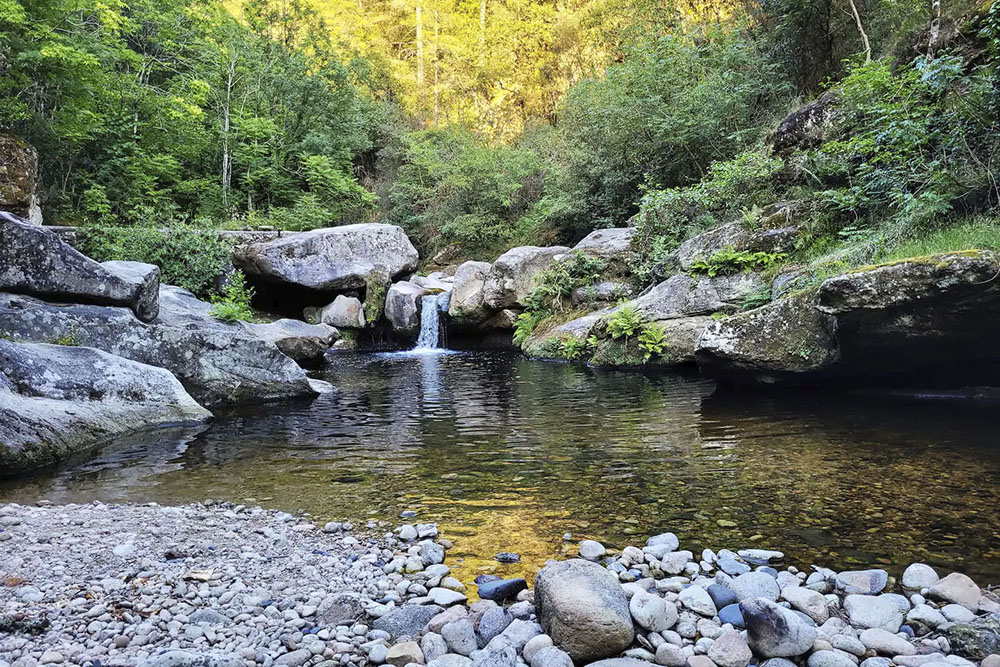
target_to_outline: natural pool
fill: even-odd
[[[619,547],[665,530],[677,532],[685,549],[753,546],[785,550],[788,563],[841,567],[880,563],[896,574],[910,561],[921,560],[992,581],[1000,580],[1000,450],[995,408],[790,394],[723,393],[706,380],[681,376],[601,371],[530,361],[507,353],[481,353],[341,355],[320,376],[337,388],[313,402],[252,407],[220,418],[204,431],[176,431],[110,447],[97,458],[0,485],[0,501],[137,502],[183,503],[211,498],[313,513],[320,520],[348,517],[358,523],[369,517],[397,522],[402,509],[417,509],[419,521],[436,521],[457,546],[449,560],[466,580],[480,571],[531,575],[547,558],[572,553],[578,540],[588,537]],[[498,550],[522,553],[522,564],[500,565],[491,559]]]

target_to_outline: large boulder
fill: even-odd
[[[420,310],[422,298],[425,292],[425,288],[415,282],[407,281],[400,281],[392,285],[387,292],[385,304],[385,317],[392,328],[397,334],[408,335],[416,334],[420,327]]]
[[[938,367],[945,373],[961,365],[996,359],[996,329],[983,323],[996,322],[1000,314],[1000,256],[988,250],[926,256],[850,272],[827,280],[819,288],[818,309],[838,320],[838,337],[846,372],[879,369],[890,371],[918,366]]]
[[[798,235],[798,229],[789,225],[777,228],[747,229],[741,220],[708,230],[684,242],[676,252],[677,261],[683,271],[690,271],[695,261],[709,258],[716,253],[725,249],[746,252],[766,252],[775,253],[792,251]],[[768,212],[770,220],[785,221],[790,216],[779,211],[788,209],[776,209]]]
[[[535,288],[537,275],[551,266],[559,256],[568,253],[571,249],[561,246],[546,247],[525,246],[512,249],[501,255],[493,264],[485,279],[484,286],[484,303],[489,309],[498,310],[523,305],[522,301]]]
[[[602,309],[561,323],[555,322],[550,323],[546,322],[537,327],[522,347],[522,351],[529,357],[538,358],[556,358],[560,357],[557,343],[565,340],[583,341],[587,340],[611,309]]]
[[[695,316],[653,321],[652,325],[660,328],[663,333],[663,349],[657,354],[647,359],[644,351],[639,347],[636,336],[629,340],[621,339],[616,340],[606,337],[599,342],[593,352],[590,362],[593,366],[626,367],[644,365],[651,365],[668,367],[689,364],[695,362],[695,351],[702,334],[714,320],[709,316]]]
[[[255,281],[279,284],[323,292],[364,289],[373,284],[383,284],[390,278],[417,269],[418,253],[402,229],[393,225],[374,223],[364,223],[316,230],[235,249],[233,263]]]
[[[9,133],[0,132],[0,211],[9,212],[24,219],[28,224],[37,225],[42,224],[42,215],[37,196],[38,160],[37,151],[27,142]]]
[[[719,312],[735,312],[748,295],[765,285],[758,274],[737,273],[730,275],[712,277],[706,276],[693,277],[685,274],[677,274],[660,283],[647,292],[615,309],[616,311],[626,307],[637,309],[647,320],[656,321],[700,315],[709,315]]]
[[[600,229],[593,231],[573,247],[574,251],[582,252],[605,260],[609,262],[625,262],[631,253],[631,247],[632,239],[637,231],[636,227],[624,227],[622,228],[612,228]]]
[[[313,325],[299,320],[285,318],[267,323],[240,323],[244,329],[259,339],[272,343],[284,354],[299,363],[313,363],[321,360],[333,343],[339,339],[339,331],[334,327],[324,324]]]
[[[108,262],[101,264],[89,258],[62,241],[53,233],[41,227],[27,224],[11,214],[0,212],[0,291],[31,295],[50,300],[61,300],[131,308],[138,318],[148,322],[158,315],[159,269],[152,265],[135,262]]]
[[[454,276],[453,289],[448,312],[450,317],[457,322],[472,324],[477,324],[489,318],[491,311],[485,307],[485,284],[487,276],[490,272],[492,265],[485,262],[470,261],[462,264],[457,268]]]
[[[206,318],[202,324],[190,313],[175,321],[167,309],[153,323],[142,323],[129,309],[79,304],[61,306],[47,303],[32,297],[0,293],[0,336],[30,342],[60,342],[97,348],[121,357],[171,371],[197,400],[207,405],[257,402],[315,395],[303,370],[273,344],[252,335],[241,326],[222,323]]]
[[[628,602],[616,575],[595,563],[578,559],[573,559],[545,566],[536,577],[535,600],[540,622],[557,647],[566,651],[578,665],[618,655],[630,645],[634,637],[634,628]]]
[[[0,473],[49,464],[122,435],[166,425],[201,422],[212,415],[195,401],[169,371],[128,360],[92,348],[41,344],[16,343],[0,339]]]
[[[264,341],[272,343],[285,355],[300,363],[311,363],[320,360],[333,343],[339,339],[339,330],[327,324],[309,324],[300,320],[283,318],[269,323],[224,322],[212,316],[212,304],[199,299],[189,291],[172,285],[161,285],[159,294],[160,314],[154,323],[195,330],[216,330],[232,332],[237,335],[249,334]]]
[[[836,334],[836,322],[833,317],[816,309],[814,295],[801,294],[774,302],[758,309],[724,318],[709,325],[697,343],[695,356],[704,373],[717,377],[750,379],[767,384],[828,369],[839,361],[840,355]]]
[[[366,322],[364,306],[358,298],[344,295],[338,295],[333,302],[324,307],[320,314],[320,322],[334,327],[359,329],[364,327]]]
[[[783,152],[814,147],[825,141],[838,117],[837,108],[838,94],[833,91],[828,91],[819,98],[800,107],[784,118],[770,138],[770,142],[776,151]]]

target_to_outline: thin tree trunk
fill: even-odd
[[[871,48],[868,36],[864,29],[857,7],[854,0],[848,0],[859,33],[863,44],[865,55],[865,64],[869,63],[871,60]]]
[[[416,75],[418,91],[418,97],[422,98],[423,91],[424,77],[423,46],[422,31],[422,9],[419,3],[416,7]]]
[[[232,161],[230,150],[231,105],[235,74],[236,56],[234,52],[228,65],[226,88],[226,95],[223,112],[224,113],[222,139],[223,146],[221,183],[222,187],[222,198],[224,210],[228,211],[229,199],[229,194],[231,186],[231,177]]]
[[[434,11],[434,40],[433,47],[434,87],[433,92],[434,96],[433,119],[434,125],[437,126],[439,122],[439,50],[439,15],[436,8]]]
[[[486,0],[480,0],[479,34],[479,56],[480,66],[482,66],[485,61],[485,47],[486,25]]]
[[[931,9],[932,19],[929,32],[928,45],[928,52],[927,56],[929,60],[933,60],[936,56],[938,45],[940,38],[941,10],[941,4],[940,0],[932,0]]]

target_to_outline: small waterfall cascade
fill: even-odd
[[[441,292],[436,294],[424,295],[421,300],[420,323],[420,330],[418,339],[414,350],[420,351],[439,350],[441,345],[440,338],[440,313],[447,310],[450,299],[450,292]]]

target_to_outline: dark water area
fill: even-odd
[[[87,461],[0,484],[1,501],[186,503],[209,498],[312,513],[319,521],[348,518],[360,524],[369,518],[394,521],[403,509],[417,509],[419,522],[435,521],[456,545],[449,561],[466,580],[481,571],[530,575],[548,558],[574,553],[577,540],[591,537],[617,549],[668,529],[679,534],[683,549],[768,547],[785,551],[787,564],[828,566],[837,569],[879,564],[895,574],[915,559],[966,572],[986,584],[1000,581],[1000,448],[996,407],[893,401],[871,397],[843,399],[808,393],[722,392],[707,380],[675,375],[590,370],[574,366],[529,361],[512,354],[475,352],[440,354],[343,354],[319,375],[337,388],[312,402],[257,406],[222,416],[207,428],[165,432],[109,447]],[[522,564],[500,565],[491,559],[499,550],[522,553]]]

